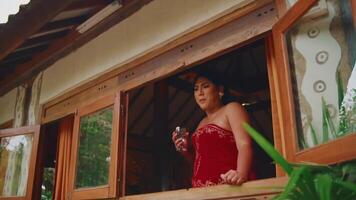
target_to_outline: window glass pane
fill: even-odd
[[[322,0],[306,13],[295,26],[287,32],[287,40],[289,57],[292,77],[295,102],[299,145],[300,149],[307,148],[333,140],[356,131],[356,75],[355,66],[356,40],[349,3],[349,1],[329,0]]]
[[[108,179],[110,159],[110,155],[111,137],[112,127],[113,107],[110,107],[80,118],[80,133],[78,155],[77,161],[76,178],[75,184],[76,188],[94,187],[108,184]]]
[[[33,141],[33,135],[19,135],[21,136],[4,137],[0,139],[0,197],[25,196],[26,193],[27,183],[31,153]]]

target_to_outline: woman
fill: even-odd
[[[248,115],[244,108],[239,104],[235,102],[226,103],[223,84],[214,74],[206,72],[198,75],[194,82],[194,96],[197,103],[202,110],[206,113],[206,117],[202,119],[191,139],[188,132],[185,133],[183,138],[177,136],[177,132],[173,132],[172,139],[177,149],[187,158],[194,161],[194,170],[192,180],[192,187],[200,187],[226,183],[239,185],[248,180],[255,179],[251,169],[252,159],[252,146],[251,139],[242,127],[243,122],[248,122]]]

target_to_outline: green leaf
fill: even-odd
[[[322,121],[323,135],[322,142],[324,143],[328,141],[329,141],[329,131],[327,123],[327,116],[326,118],[325,108],[326,106],[324,105],[325,103],[324,99],[322,97]]]
[[[323,109],[323,119],[325,116],[326,123],[330,130],[330,132],[334,139],[336,138],[336,131],[333,121],[332,121],[328,107],[326,104],[325,100],[322,96],[321,101],[322,99]]]
[[[273,145],[268,142],[262,135],[248,124],[247,123],[243,123],[243,127],[262,149],[279,165],[282,167],[285,172],[290,176],[293,170],[292,166],[285,160],[279,152],[274,149]]]
[[[318,141],[316,132],[313,126],[309,120],[309,124],[311,131],[312,139],[314,146],[318,145],[320,143]]]
[[[340,168],[342,175],[342,180],[346,180],[344,179],[349,177],[348,176],[352,174],[356,174],[356,161],[352,161],[354,162],[350,162],[342,165]]]
[[[332,179],[330,175],[326,174],[319,174],[314,178],[315,180],[315,187],[317,191],[318,195],[321,200],[331,200],[331,195],[332,195],[331,191],[332,187]]]
[[[334,179],[334,183],[336,183],[338,185],[342,186],[347,189],[351,191],[349,192],[351,192],[355,193],[355,195],[356,195],[356,188],[356,184],[353,184],[353,183],[340,180],[336,179],[335,181]]]
[[[302,166],[298,168],[293,170],[290,176],[290,178],[288,183],[285,189],[276,199],[284,199],[289,199],[289,197],[293,196],[297,197],[292,199],[316,199],[314,194],[312,194],[308,188],[309,187],[314,187],[312,183],[308,184],[307,185],[305,181],[303,181],[303,177],[306,177],[306,173],[308,170],[308,166]]]
[[[339,108],[340,110],[344,97],[344,90],[342,80],[341,75],[339,70],[337,70],[337,78],[336,76],[337,81],[338,97]]]
[[[335,199],[351,200],[355,200],[356,198],[356,185],[350,182],[340,181],[342,180],[337,179],[333,181],[338,191],[334,194]]]

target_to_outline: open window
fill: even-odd
[[[176,151],[171,140],[171,134],[176,126],[183,126],[193,133],[205,114],[200,109],[195,101],[193,91],[193,81],[197,70],[208,70],[219,74],[224,81],[234,100],[242,104],[248,112],[253,126],[265,134],[269,141],[273,144],[272,116],[266,55],[266,46],[264,38],[244,46],[179,72],[162,78],[156,81],[147,83],[127,91],[129,97],[128,110],[127,137],[125,175],[125,195],[141,194],[187,188],[191,188],[192,164]],[[254,150],[254,165],[258,179],[275,177],[275,166],[266,154],[255,145]]]
[[[273,125],[278,128],[277,137],[281,139],[280,149],[290,161],[303,161],[330,164],[356,159],[356,150],[353,146],[356,142],[355,126],[356,122],[354,118],[356,109],[355,86],[354,81],[356,80],[355,63],[355,35],[352,18],[352,12],[349,5],[350,1],[312,0],[308,1],[297,1],[287,12],[273,28],[273,36],[276,66],[273,74],[275,85],[276,102],[272,105],[277,109],[279,118],[283,119]]]
[[[35,168],[37,152],[37,148],[39,140],[40,126],[28,126],[26,127],[6,129],[0,130],[0,199],[31,199],[35,172]]]
[[[46,124],[42,125],[42,132],[39,147],[38,160],[38,164],[36,168],[38,173],[40,173],[36,175],[42,178],[38,179],[40,180],[41,184],[39,183],[35,185],[36,189],[34,190],[41,194],[41,200],[42,199],[53,199],[54,195],[55,188],[56,172],[58,160],[59,160],[57,156],[58,152],[58,141],[60,133],[59,134],[59,129],[60,119],[51,123]]]
[[[85,199],[108,198],[116,197],[118,191],[117,186],[120,180],[118,176],[118,171],[120,171],[119,162],[122,158],[117,157],[120,153],[118,149],[119,143],[119,103],[120,99],[119,95],[111,95],[95,102],[78,109],[78,111],[75,116],[72,143],[70,170],[70,179],[68,188],[70,193],[71,199]]]

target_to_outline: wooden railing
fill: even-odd
[[[138,195],[126,196],[119,199],[123,200],[187,200],[218,199],[229,199],[252,200],[263,200],[270,199],[276,195],[283,191],[283,188],[286,184],[289,178],[285,177],[279,178],[274,178],[252,181],[245,183],[240,186],[226,185],[222,185],[200,188],[181,189],[179,190],[170,191],[153,193]]]

